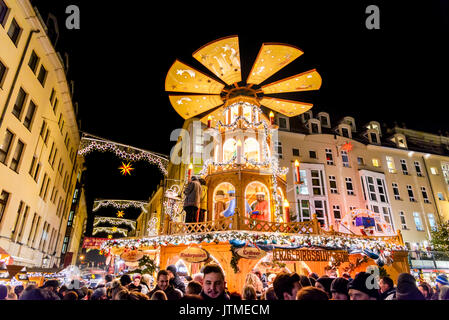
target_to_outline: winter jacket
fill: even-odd
[[[178,300],[183,296],[178,291],[173,288],[173,286],[169,285],[166,290],[163,290],[161,289],[157,286],[151,291],[148,293],[150,300],[155,291],[162,290],[166,294],[167,298],[167,300]]]
[[[174,275],[174,278],[170,279],[170,285],[172,285],[175,289],[179,289],[184,295],[186,290],[184,282],[181,279],[178,275],[177,272],[176,266],[174,265],[170,265],[166,268]]]
[[[385,292],[381,293],[380,294],[380,300],[394,300],[394,299],[396,296],[396,290],[395,288],[391,288]]]
[[[208,296],[208,295],[203,292],[205,291],[201,291],[200,295],[204,300],[209,301],[226,301],[230,300],[230,299],[229,295],[224,292],[219,296],[216,298],[212,298]]]
[[[201,198],[201,186],[199,182],[199,181],[194,180],[190,182],[189,182],[185,190],[184,191],[185,196],[184,203],[184,207],[193,206],[197,208],[201,207],[200,206]]]

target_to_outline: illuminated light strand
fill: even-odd
[[[158,232],[157,228],[157,224],[159,220],[157,217],[153,217],[148,223],[148,226],[147,231],[149,236],[156,236]]]
[[[142,150],[132,147],[119,144],[110,141],[104,140],[106,141],[101,140],[83,137],[81,140],[81,144],[78,153],[79,155],[83,156],[93,151],[97,151],[104,152],[109,151],[115,153],[115,155],[125,160],[133,161],[137,161],[144,160],[151,164],[157,165],[161,171],[165,176],[168,174],[167,168],[168,166],[169,160],[161,156],[151,152]],[[132,150],[135,152],[129,152],[126,150]]]
[[[137,229],[136,228],[136,221],[128,219],[119,218],[109,217],[102,217],[96,216],[94,219],[93,227],[94,226],[96,226],[101,223],[107,223],[111,224],[115,226],[120,225],[128,225],[133,230]]]
[[[338,249],[350,251],[367,249],[371,250],[398,251],[406,251],[407,247],[396,244],[388,243],[384,241],[376,239],[357,239],[349,237],[339,236],[303,235],[293,235],[277,233],[249,231],[219,231],[213,232],[182,235],[162,235],[136,239],[120,239],[104,241],[100,249],[107,250],[113,247],[136,248],[143,246],[177,245],[184,244],[186,245],[195,243],[198,244],[204,242],[208,243],[213,242],[228,242],[231,240],[248,241],[255,242],[259,244],[292,247],[319,247],[325,249]]]
[[[105,199],[101,200],[95,200],[94,203],[94,207],[92,211],[94,212],[101,208],[101,207],[105,207],[112,206],[117,209],[126,209],[130,207],[140,208],[146,213],[148,212],[147,211],[145,207],[148,203],[149,202],[130,200],[120,200]]]
[[[95,227],[93,230],[92,235],[94,235],[98,233],[106,233],[112,235],[110,234],[118,233],[123,234],[124,237],[126,237],[128,232],[128,230],[126,229],[114,227]]]

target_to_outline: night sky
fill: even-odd
[[[181,6],[173,2],[158,2],[158,6],[142,1],[126,1],[36,0],[32,3],[38,7],[45,22],[49,11],[58,16],[61,36],[56,49],[70,54],[69,79],[75,81],[74,100],[78,102],[81,130],[111,140],[168,155],[174,144],[169,139],[171,131],[182,126],[183,120],[171,107],[164,86],[166,73],[176,58],[212,76],[210,72],[192,57],[192,53],[206,43],[225,36],[238,34],[242,69],[242,80],[246,78],[263,42],[280,42],[297,46],[304,51],[303,55],[263,83],[267,83],[314,68],[322,75],[323,83],[319,91],[279,95],[280,98],[295,99],[314,104],[313,112],[328,111],[334,123],[344,116],[352,116],[361,122],[374,120],[392,125],[393,121],[408,128],[439,133],[449,131],[446,121],[448,113],[447,93],[449,86],[449,1],[424,1],[414,4],[408,1],[369,1],[293,1],[291,6],[281,2],[253,2],[244,6],[238,2],[227,2],[215,7]],[[144,162],[136,163],[132,176],[122,177],[118,169],[122,161],[109,153],[93,153],[87,156],[86,190],[89,209],[94,198],[105,198],[146,200],[156,188],[162,176],[157,168]],[[81,30],[65,30],[65,7],[70,4],[78,5],[81,12]],[[380,7],[380,30],[367,30],[365,26],[365,9],[370,3]],[[105,210],[97,213],[103,215],[115,215],[115,210]],[[130,211],[126,217],[135,219],[139,210]]]

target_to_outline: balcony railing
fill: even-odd
[[[413,251],[409,251],[409,260],[411,268],[418,269],[449,269],[449,252],[445,251],[419,251],[415,250]]]

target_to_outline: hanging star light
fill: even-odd
[[[127,175],[127,174],[131,175],[131,171],[135,169],[133,168],[132,168],[130,163],[128,163],[126,164],[122,162],[122,166],[118,168],[121,170],[122,175]]]
[[[118,216],[119,218],[124,216],[124,212],[123,211],[119,211],[115,214],[117,214],[117,218]]]

